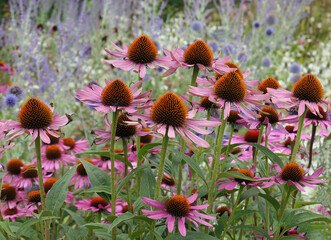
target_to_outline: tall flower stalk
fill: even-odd
[[[222,120],[221,124],[218,128],[216,143],[215,152],[215,158],[213,159],[212,166],[213,166],[211,180],[209,189],[208,194],[208,200],[209,206],[207,210],[208,213],[211,213],[212,208],[214,200],[214,195],[215,183],[219,166],[221,153],[222,145],[223,140],[227,121],[227,116],[225,119],[224,116],[224,108],[222,108],[220,117]]]
[[[297,134],[294,146],[292,152],[290,160],[290,162],[295,162],[296,156],[297,153],[299,148],[303,126],[305,117],[306,115],[307,109],[306,106],[304,112],[300,117],[298,127]]]
[[[40,191],[40,197],[43,211],[47,211],[46,207],[45,194],[43,179],[42,167],[41,160],[41,142],[39,134],[35,141],[36,154],[37,162],[38,179]],[[50,235],[49,222],[47,221],[45,221],[45,234],[46,240],[50,240]]]
[[[111,131],[110,148],[111,168],[111,203],[112,211],[111,215],[114,216],[115,216],[116,206],[116,201],[115,182],[115,145],[116,129],[118,116],[119,112],[117,108],[116,109],[113,113],[112,111],[112,126]],[[116,229],[118,228],[113,228],[112,231],[112,239],[116,240]]]

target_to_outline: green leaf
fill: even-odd
[[[212,236],[199,232],[188,231],[186,237],[184,237],[179,233],[177,233],[171,236],[170,240],[188,240],[186,239],[193,240],[215,240],[219,239]]]
[[[108,229],[109,225],[110,224],[96,223],[86,223],[88,224],[84,224],[83,226],[88,228],[91,229],[100,229],[105,228],[103,229]]]
[[[141,197],[139,197],[134,203],[133,211],[134,213],[139,211],[144,205],[144,204],[141,199]]]
[[[281,237],[280,240],[294,240],[303,239],[298,237],[292,236],[284,236],[286,237]]]
[[[267,155],[269,159],[273,162],[278,164],[281,167],[279,168],[283,168],[284,166],[283,161],[273,152],[269,149],[261,145],[254,143],[245,143],[245,145],[250,145],[255,147],[265,154],[266,155]]]
[[[123,214],[118,216],[112,223],[109,227],[108,229],[108,233],[112,231],[112,229],[118,225],[120,223],[124,221],[126,221],[133,218],[136,215],[131,214],[133,213],[127,212]]]
[[[109,186],[99,186],[97,187],[93,187],[89,189],[85,190],[80,193],[80,195],[83,195],[85,193],[104,193],[111,194],[111,190],[110,190]]]
[[[258,195],[260,193],[259,189],[255,188],[250,188],[250,189],[246,191],[242,194],[241,194],[239,202],[240,202],[248,198]]]
[[[268,240],[272,240],[271,239],[268,232],[267,232],[263,229],[255,226],[247,225],[240,225],[235,227],[238,229],[239,228],[252,230],[256,232],[257,233],[261,234],[267,238]]]
[[[94,187],[105,186],[111,189],[111,180],[109,175],[100,168],[84,160],[81,160],[82,163],[88,175],[89,179],[89,180],[93,186]],[[110,202],[110,195],[103,192],[99,192],[98,195],[103,198],[109,202]]]
[[[56,182],[54,184],[47,194],[46,197],[46,208],[54,214],[57,213],[62,206],[67,196],[68,191],[68,187],[71,179],[76,170],[76,165],[69,170]]]
[[[143,197],[154,198],[155,193],[155,189],[156,183],[155,177],[150,167],[149,167],[142,169],[142,175],[140,187],[140,196]],[[145,161],[144,167],[146,165],[147,165]]]
[[[237,220],[243,216],[257,212],[259,211],[255,210],[241,210],[236,212],[235,211],[233,218],[232,222],[233,221],[236,221]]]
[[[183,159],[191,168],[191,170],[195,171],[198,175],[205,183],[207,185],[208,185],[206,179],[205,180],[205,175],[197,163],[196,164],[195,157],[190,157],[183,153],[178,150],[173,150],[173,152],[172,152],[175,156],[173,157],[176,157],[180,159]]]
[[[72,211],[66,208],[64,210],[70,215],[81,229],[84,228],[83,226],[85,223],[84,219],[79,215]]]
[[[11,229],[10,225],[9,224],[9,219],[7,219],[9,218],[5,219],[1,222],[0,223],[0,228],[4,230],[7,234],[11,236],[15,236],[15,235]]]
[[[278,201],[276,199],[269,195],[260,193],[260,194],[257,195],[265,199],[273,206],[276,211],[279,209],[280,205]]]
[[[89,151],[76,153],[78,156],[78,154],[95,155],[99,155],[104,156],[110,158],[110,151],[108,150],[104,150],[102,151]],[[125,163],[125,161],[124,157],[123,157],[119,154],[115,154],[115,159],[124,163]],[[133,167],[131,163],[132,162],[128,162],[128,166],[132,169]]]
[[[230,145],[230,149],[232,149],[238,146],[243,145],[249,145],[255,147],[265,154],[272,162],[277,163],[282,169],[284,166],[283,162],[279,157],[279,156],[267,148],[261,145],[259,145],[255,143],[239,143],[237,144],[232,144]]]
[[[244,174],[237,172],[232,171],[230,172],[225,172],[218,174],[218,179],[221,178],[227,178],[231,177],[233,178],[246,180],[251,181],[258,181],[244,175]]]
[[[147,144],[143,146],[140,150],[137,155],[137,161],[140,160],[142,160],[144,156],[148,154],[150,151],[152,149],[158,146],[160,146],[163,144],[161,143],[149,143],[151,144]]]
[[[215,228],[215,235],[218,237],[220,237],[227,223],[228,219],[228,212],[225,212],[220,218],[218,221],[218,223]]]
[[[301,224],[308,222],[310,223],[313,222],[318,222],[316,221],[322,222],[331,223],[331,219],[323,215],[317,214],[310,212],[304,212],[302,213],[296,214],[291,220],[290,222],[287,222],[285,228],[284,226],[284,231],[286,231],[293,227],[298,226]]]
[[[295,208],[302,208],[300,207],[311,205],[318,204],[321,202],[309,202],[301,201],[297,201],[295,204]]]
[[[147,164],[136,168],[129,173],[124,179],[122,179],[117,187],[116,195],[117,197],[123,187],[127,182],[128,181],[132,178],[133,178],[134,175],[140,171],[151,166],[155,166],[156,165]]]
[[[49,216],[45,217],[41,217],[40,219],[31,219],[23,223],[19,229],[18,229],[16,234],[18,235],[16,236],[20,236],[23,235],[25,231],[26,231],[32,226],[40,222],[52,219],[56,219],[59,217],[53,216]]]

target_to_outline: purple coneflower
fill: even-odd
[[[305,191],[303,187],[304,186],[315,188],[318,187],[315,184],[321,183],[327,181],[325,180],[320,180],[316,178],[319,177],[323,171],[323,167],[322,167],[318,169],[310,176],[304,176],[308,173],[309,169],[308,169],[304,172],[300,166],[297,164],[292,162],[287,164],[281,169],[278,164],[276,164],[271,167],[271,169],[276,169],[277,173],[277,175],[269,177],[270,178],[263,178],[263,180],[272,180],[269,182],[264,182],[262,188],[266,188],[274,185],[278,183],[280,184],[284,184],[285,182],[289,185],[295,185],[297,189],[301,191]]]
[[[153,69],[158,67],[165,68],[165,66],[169,65],[170,59],[167,57],[162,57],[158,56],[157,48],[153,42],[149,37],[145,35],[141,35],[141,36],[134,40],[130,46],[128,47],[124,44],[122,49],[116,45],[112,41],[111,43],[118,52],[112,51],[106,48],[105,50],[110,56],[118,58],[124,58],[121,60],[105,60],[103,61],[123,70],[128,71],[132,69],[136,72],[140,72],[139,73],[140,78],[144,78],[146,74],[146,66]]]
[[[207,226],[212,227],[211,224],[197,217],[213,220],[217,218],[200,213],[198,210],[204,209],[208,207],[208,204],[202,205],[200,206],[196,205],[192,206],[191,204],[194,203],[197,198],[198,194],[197,193],[187,198],[182,195],[176,195],[170,198],[165,204],[148,198],[142,197],[142,201],[146,204],[153,207],[160,209],[162,209],[158,211],[142,210],[144,215],[149,215],[148,218],[157,219],[166,218],[166,223],[169,233],[173,231],[176,220],[178,218],[178,228],[181,235],[185,237],[186,236],[185,219],[191,222],[198,228],[197,222]]]
[[[13,129],[7,135],[15,134],[8,139],[11,140],[23,134],[27,131],[33,136],[33,143],[39,135],[42,141],[46,143],[50,143],[50,139],[46,133],[48,133],[55,137],[59,136],[52,130],[57,130],[68,123],[68,118],[65,116],[61,116],[57,113],[53,115],[53,107],[49,107],[45,104],[36,98],[30,98],[22,107],[18,115],[19,122],[12,121],[9,127]]]

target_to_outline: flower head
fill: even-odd
[[[262,188],[266,188],[275,185],[276,183],[283,184],[286,182],[289,185],[295,185],[297,189],[301,191],[305,191],[303,187],[304,186],[315,188],[318,186],[314,185],[320,183],[327,181],[325,180],[321,180],[317,179],[321,174],[323,172],[323,168],[320,168],[315,171],[312,175],[308,176],[305,175],[308,173],[309,169],[306,169],[306,171],[303,171],[301,167],[296,163],[291,162],[291,163],[286,164],[283,168],[280,168],[277,164],[273,165],[271,169],[275,169],[277,171],[276,175],[273,176],[269,178],[265,178],[262,180],[272,180],[269,182],[264,182]]]
[[[143,104],[148,102],[150,98],[146,98],[150,93],[150,91],[141,94],[142,88],[136,89],[143,81],[139,81],[130,88],[127,85],[122,79],[116,79],[112,81],[106,80],[106,87],[102,89],[100,86],[93,84],[92,89],[86,85],[83,90],[77,90],[77,98],[81,101],[89,105],[94,106],[96,111],[102,112],[106,114],[110,111],[123,110],[127,111],[129,113],[135,112],[139,108],[138,104]]]
[[[109,203],[104,199],[98,196],[91,199],[86,199],[78,200],[75,205],[78,209],[81,209],[86,211],[91,210],[94,212],[98,212],[106,210],[109,212],[111,212],[111,207]]]
[[[61,116],[57,113],[53,115],[53,108],[48,106],[36,98],[30,98],[22,107],[18,115],[19,122],[12,122],[11,126],[12,130],[7,135],[15,134],[8,140],[10,140],[24,134],[26,129],[32,136],[34,142],[38,135],[39,135],[42,141],[46,143],[50,143],[50,139],[46,133],[55,136],[59,136],[52,130],[57,130],[68,123],[68,118],[65,116]]]
[[[206,70],[211,71],[215,71],[222,74],[231,70],[229,67],[223,64],[231,57],[227,57],[220,59],[214,58],[211,50],[207,44],[202,40],[197,40],[191,44],[185,51],[180,48],[176,48],[171,52],[167,50],[164,50],[168,58],[171,59],[168,63],[169,69],[163,76],[168,76],[172,74],[179,68],[186,68],[196,66],[206,75]]]
[[[276,104],[281,103],[282,107],[288,109],[295,108],[293,107],[298,107],[298,116],[301,116],[305,111],[306,107],[313,113],[318,116],[320,113],[318,105],[324,104],[328,106],[331,104],[327,100],[323,100],[324,95],[324,91],[321,84],[317,78],[312,74],[308,74],[303,76],[300,80],[293,85],[292,92],[290,92],[280,88],[278,89],[268,89],[268,93],[272,96],[272,102]],[[283,103],[289,104],[287,106],[283,106]]]
[[[198,128],[207,126],[211,127],[220,125],[220,122],[213,121],[209,121],[204,119],[193,119],[194,115],[196,114],[196,110],[192,110],[188,112],[186,107],[181,99],[175,94],[171,92],[168,92],[163,95],[156,101],[152,107],[151,111],[145,114],[134,113],[131,118],[136,120],[141,119],[151,124],[149,127],[157,126],[156,132],[157,132],[164,136],[166,132],[166,128],[168,128],[168,136],[171,138],[175,138],[175,131],[187,142],[190,148],[194,148],[192,141],[198,145],[204,147],[209,147],[209,143],[200,138],[186,128],[189,128],[200,134],[209,134],[213,132],[204,129]]]
[[[166,57],[162,57],[158,56],[157,48],[151,39],[146,35],[142,35],[134,40],[128,48],[125,44],[122,49],[117,46],[112,42],[111,43],[115,48],[119,52],[112,51],[106,48],[105,50],[110,56],[118,58],[123,58],[123,60],[105,60],[105,62],[112,65],[125,71],[130,71],[128,70],[134,69],[135,72],[139,72],[140,78],[144,78],[146,74],[146,65],[150,68],[154,68],[159,67],[165,68],[164,64],[167,64],[170,60]]]
[[[142,201],[146,204],[162,210],[157,211],[143,210],[142,211],[144,215],[149,215],[148,218],[157,219],[166,218],[166,224],[168,227],[168,231],[171,232],[173,231],[176,220],[178,218],[178,228],[181,235],[185,237],[186,236],[185,219],[191,222],[198,228],[197,222],[210,227],[212,226],[211,224],[197,217],[199,217],[212,220],[216,218],[198,212],[198,210],[208,207],[208,204],[199,206],[197,205],[193,206],[190,204],[194,203],[197,198],[198,194],[197,193],[188,198],[182,195],[176,195],[172,197],[164,204],[154,200],[148,198],[142,197]]]

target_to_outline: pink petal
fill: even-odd
[[[181,235],[185,237],[186,235],[185,221],[185,217],[180,217],[178,220],[178,228]]]
[[[141,200],[146,204],[153,207],[160,209],[165,209],[166,207],[166,205],[157,201],[144,197],[142,197]]]

